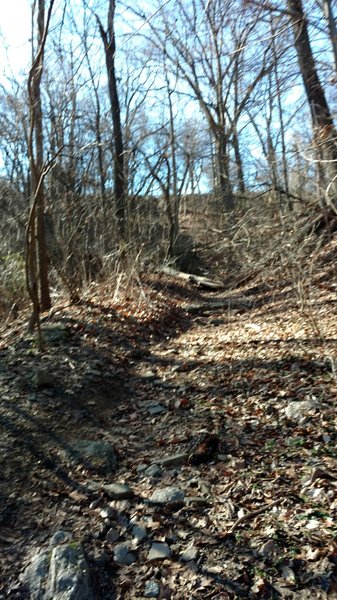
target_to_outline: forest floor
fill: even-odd
[[[140,276],[137,290],[112,301],[110,289],[94,284],[78,305],[57,304],[41,323],[46,346],[42,354],[37,351],[35,336],[27,336],[23,317],[3,328],[0,344],[0,598],[22,599],[30,597],[21,576],[32,555],[41,547],[46,547],[54,532],[65,530],[82,543],[90,566],[92,586],[98,599],[158,597],[167,599],[288,598],[337,598],[337,428],[336,401],[337,319],[336,241],[322,251],[319,269],[313,276],[300,306],[290,280],[274,281],[272,276],[259,277],[234,290],[202,292],[192,284],[158,274]],[[116,471],[102,475],[90,464],[73,463],[66,451],[77,440],[101,440],[111,443],[117,455]],[[206,431],[219,446],[192,462],[191,450],[202,436]],[[157,504],[151,500],[154,491],[177,488],[180,501]],[[108,483],[128,484],[133,492],[120,499],[110,499]],[[153,542],[158,542],[165,555],[157,558],[150,553]],[[124,543],[124,558],[116,553],[116,545]]]

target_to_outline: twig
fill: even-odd
[[[253,518],[261,514],[280,503],[282,499],[283,498],[278,498],[278,499],[269,504],[262,507],[256,510],[250,512],[237,519],[232,526],[227,532],[225,532],[226,535],[230,535],[235,532],[239,525],[244,522]]]

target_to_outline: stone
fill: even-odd
[[[55,547],[52,551],[50,562],[49,572],[45,596],[45,600],[88,600],[93,598],[89,585],[89,570],[81,545],[76,543],[73,543]]]
[[[100,511],[100,516],[104,519],[109,519],[114,518],[115,514],[116,516],[116,511],[111,507],[107,506]]]
[[[131,552],[130,551],[129,545],[126,541],[116,545],[114,549],[114,559],[116,563],[125,565],[129,565],[133,564],[136,560],[136,556]]]
[[[111,544],[116,542],[118,540],[119,536],[119,532],[114,528],[111,528],[107,531],[106,536],[106,541]]]
[[[180,555],[181,560],[185,561],[183,562],[188,562],[193,561],[197,559],[199,554],[199,550],[192,544],[186,548]]]
[[[317,408],[317,402],[313,400],[304,400],[302,401],[290,401],[285,409],[285,415],[289,420],[297,423],[301,423],[308,419],[311,415],[309,414]]]
[[[187,453],[181,452],[183,453],[178,453],[164,457],[159,461],[161,466],[166,468],[173,467],[181,466],[187,463],[189,459],[189,454]]]
[[[134,494],[133,490],[128,484],[120,483],[115,483],[109,484],[103,486],[104,490],[109,497],[116,500],[126,499],[131,498]]]
[[[30,597],[35,600],[93,600],[93,596],[89,583],[89,569],[81,545],[77,542],[73,541],[61,545],[51,546],[51,550],[43,550],[34,556],[30,564],[27,568],[24,574],[24,579],[27,583],[30,591]],[[50,542],[56,541],[55,534]]]
[[[166,412],[166,408],[163,406],[159,404],[151,406],[148,409],[151,415],[154,416],[161,414],[164,412]]]
[[[165,543],[159,542],[153,542],[147,557],[149,561],[156,560],[162,560],[168,558],[170,558],[171,554],[169,546]]]
[[[149,477],[158,478],[164,473],[158,464],[153,464],[151,465],[145,469],[144,474]]]
[[[193,505],[198,506],[206,506],[208,503],[207,499],[205,497],[201,496],[190,496],[186,498],[186,505],[189,506]]]
[[[145,526],[140,523],[139,524],[135,524],[132,529],[132,533],[133,537],[136,541],[140,542],[147,538],[147,530]]]
[[[72,539],[72,533],[61,530],[58,530],[60,531],[55,532],[52,537],[49,543],[49,547],[55,546],[70,540]]]
[[[262,556],[266,559],[271,560],[271,559],[276,560],[280,557],[281,553],[280,549],[275,543],[272,539],[268,539],[258,551],[261,556]]]
[[[70,459],[81,463],[85,468],[103,475],[108,475],[116,469],[117,465],[117,459],[116,454],[111,444],[102,440],[92,441],[94,440],[79,440],[74,442],[68,447],[67,452]]]
[[[148,465],[144,463],[141,463],[136,466],[136,470],[138,474],[144,473],[148,467]]]
[[[281,571],[283,579],[285,579],[288,583],[295,584],[296,582],[296,576],[293,570],[287,565],[283,565],[282,567],[282,571]],[[329,580],[327,577],[327,581],[329,582]]]
[[[23,577],[29,588],[30,592],[30,597],[36,600],[44,600],[45,584],[49,570],[49,562],[50,562],[48,554],[46,551],[42,551],[34,556],[25,571]]]
[[[184,492],[179,488],[172,486],[167,487],[155,490],[149,499],[150,503],[155,504],[165,505],[170,504],[181,504],[184,502],[185,496]]]
[[[158,598],[160,593],[160,587],[159,583],[155,580],[152,579],[145,582],[144,591],[144,597],[147,598]]]
[[[102,482],[93,480],[89,480],[84,484],[87,491],[88,490],[90,492],[96,492],[101,490],[102,486]]]

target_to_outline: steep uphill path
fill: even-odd
[[[202,293],[190,284],[164,276],[143,276],[136,296],[112,301],[110,292],[97,285],[78,306],[59,306],[43,323],[45,352],[39,356],[34,338],[26,337],[23,322],[3,332],[1,340],[0,469],[0,598],[22,599],[31,597],[22,573],[39,548],[46,548],[54,533],[65,530],[82,544],[88,561],[92,588],[97,599],[158,597],[163,598],[334,598],[337,593],[337,551],[336,385],[335,362],[337,337],[335,282],[330,273],[326,283],[323,271],[311,291],[311,306],[300,309],[290,284],[261,280],[233,292]],[[82,448],[90,443],[101,442],[86,453]]]

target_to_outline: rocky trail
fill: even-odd
[[[94,285],[79,305],[57,305],[42,323],[44,353],[38,354],[35,337],[26,336],[24,319],[3,328],[0,346],[0,562],[0,598],[126,599],[337,598],[337,554],[336,381],[335,360],[337,348],[336,278],[330,276],[337,250],[332,246],[311,289],[310,305],[299,307],[289,280],[277,285],[270,279],[256,280],[232,291],[201,291],[192,283],[165,275],[141,276],[136,294],[113,299],[110,290]]]

